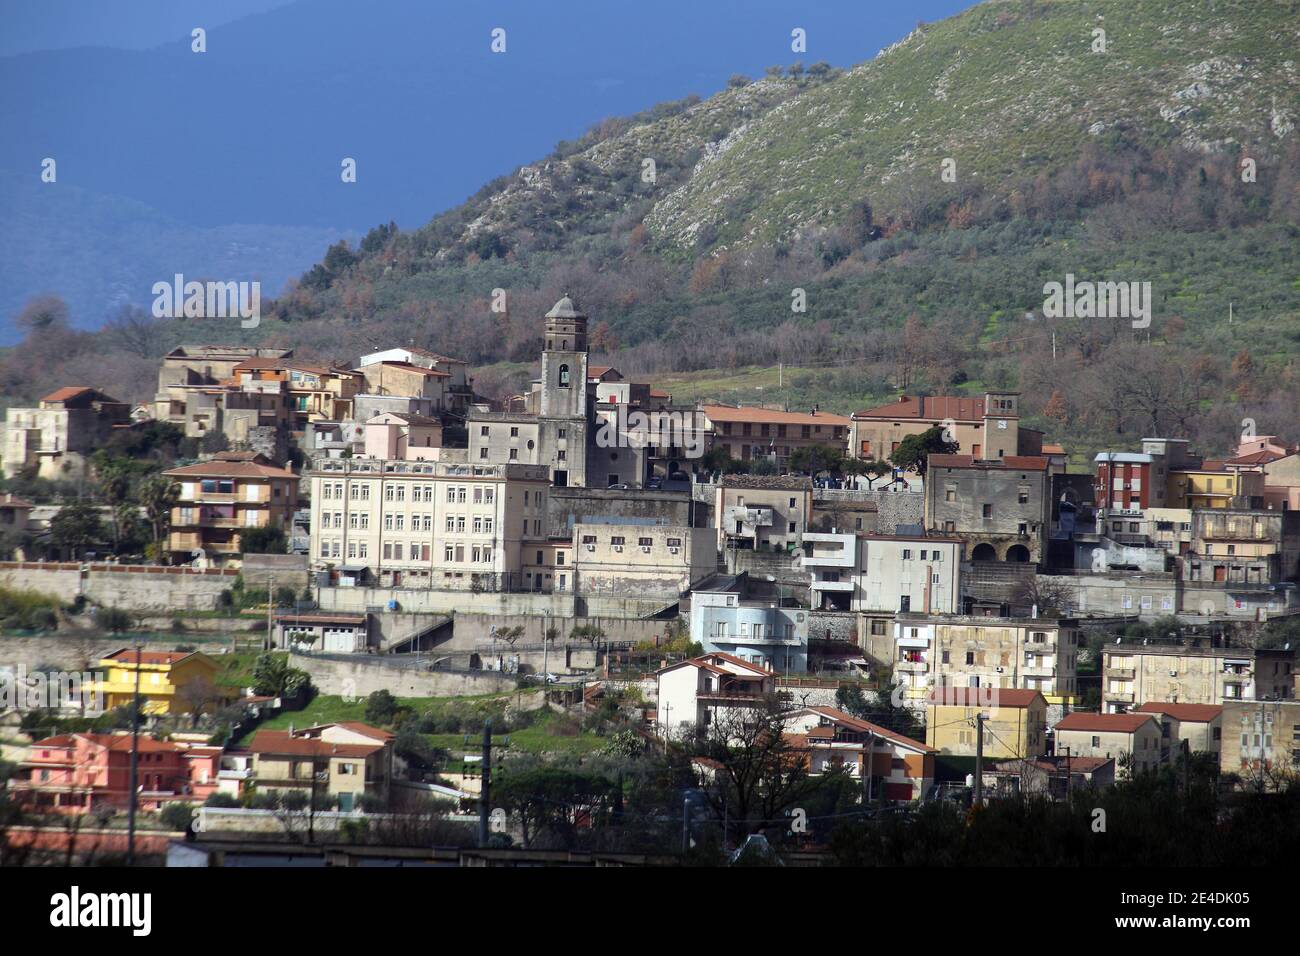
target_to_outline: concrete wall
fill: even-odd
[[[476,592],[409,588],[320,587],[318,591],[318,603],[322,609],[334,611],[363,611],[369,608],[386,608],[390,600],[396,600],[401,610],[418,613],[436,613],[469,612],[495,614],[524,614],[574,617],[575,599],[573,593],[497,592]]]
[[[565,640],[575,625],[597,626],[604,630],[607,640],[614,642],[630,641],[635,643],[663,637],[669,621],[597,617],[576,618],[572,617],[546,617],[534,615],[501,615],[463,613],[455,615],[452,640],[438,644],[438,648],[475,649],[492,642],[491,630],[494,625],[500,631],[517,626],[525,627],[524,634],[515,642],[520,645],[540,644],[549,625],[559,630],[561,642]]]
[[[78,670],[98,662],[105,654],[133,645],[136,636],[131,634],[119,635],[115,637],[98,637],[91,634],[72,634],[62,633],[30,637],[0,636],[0,669],[22,666],[31,671],[41,666],[49,665],[68,670]],[[210,656],[218,656],[226,650],[228,642],[224,640],[205,640],[202,636],[185,634],[158,641],[145,641],[145,650],[172,650],[179,644],[187,644]]]
[[[368,655],[309,655],[290,653],[290,664],[309,673],[313,683],[322,694],[364,697],[377,690],[386,689],[398,697],[432,697],[469,695],[511,691],[515,689],[514,677],[487,671],[457,672],[422,670],[400,664],[393,659]]]
[[[181,568],[166,569],[152,566],[52,564],[0,562],[0,586],[37,591],[70,603],[81,593],[94,604],[146,611],[215,610],[220,592],[233,586],[237,572],[208,571],[204,572]]]

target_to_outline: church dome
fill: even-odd
[[[587,318],[587,316],[577,308],[571,298],[566,294],[555,304],[545,317],[549,319],[566,319]]]

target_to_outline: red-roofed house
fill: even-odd
[[[253,777],[258,790],[283,792],[295,790],[337,799],[340,811],[352,811],[363,794],[372,794],[387,800],[394,767],[393,734],[358,722],[320,725],[298,731],[259,730],[247,748],[253,754]]]
[[[980,459],[996,460],[1009,455],[1041,453],[1041,433],[1027,430],[1022,436],[1019,424],[1018,392],[987,392],[983,398],[930,396],[924,397],[901,395],[897,402],[855,412],[851,418],[850,443],[851,453],[861,459],[887,460],[905,438],[937,426],[950,429],[961,453]]]
[[[813,705],[787,715],[785,726],[787,734],[806,755],[810,774],[819,775],[837,768],[844,768],[856,779],[863,780],[863,768],[870,768],[869,781],[864,781],[864,793],[891,801],[909,801],[923,798],[934,781],[934,761],[937,751],[925,744],[834,708]]]
[[[37,476],[51,479],[74,480],[86,472],[88,456],[106,442],[115,429],[130,426],[130,406],[88,386],[71,386],[58,389],[42,398],[37,407],[14,407],[7,409],[0,448],[4,478],[14,477],[24,470],[34,470]]]
[[[1223,707],[1218,705],[1156,701],[1150,701],[1137,706],[1132,712],[1155,714],[1161,722],[1162,748],[1167,757],[1176,759],[1184,740],[1192,753],[1209,752],[1218,755],[1221,749]]]
[[[1076,711],[1064,717],[1055,725],[1055,751],[1059,756],[1067,752],[1072,756],[1105,757],[1116,759],[1120,778],[1128,777],[1135,773],[1155,770],[1164,760],[1162,742],[1161,721],[1155,713],[1106,714]]]
[[[705,419],[704,426],[712,432],[713,447],[724,447],[731,458],[741,460],[774,457],[779,470],[783,469],[794,450],[801,448],[829,446],[841,451],[845,451],[851,423],[849,418],[816,410],[809,412],[791,412],[760,407],[705,404],[701,406]]]
[[[168,546],[175,561],[188,561],[200,556],[222,563],[241,554],[240,529],[273,527],[288,528],[297,503],[298,475],[286,469],[275,466],[263,456],[249,452],[221,452],[210,460],[169,470],[164,473],[178,483],[181,489],[178,504],[173,510]]]
[[[977,753],[976,716],[982,713],[985,717],[983,754],[991,758],[1035,757],[1046,752],[1047,701],[1040,691],[986,686],[974,687],[944,685],[933,687],[924,700],[927,732],[927,744],[942,753],[971,757]]]
[[[657,714],[658,729],[666,738],[679,737],[697,728],[707,728],[718,722],[725,724],[736,719],[745,710],[763,706],[765,698],[775,692],[775,677],[773,673],[730,654],[715,652],[670,665],[657,672],[658,695]]]
[[[105,734],[75,733],[38,740],[31,745],[28,757],[20,766],[19,776],[9,784],[18,801],[41,810],[80,814],[104,805],[123,810],[129,804],[132,737],[129,733]],[[215,782],[203,772],[210,769],[209,748],[200,748],[192,756],[184,745],[140,735],[137,746],[138,809],[159,810],[164,804],[177,801],[199,802],[215,789]]]

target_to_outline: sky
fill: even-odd
[[[323,236],[354,236],[390,219],[409,230],[469,197],[494,178],[547,155],[559,141],[576,138],[601,119],[628,114],[691,94],[710,96],[736,72],[759,77],[767,65],[822,61],[846,67],[869,59],[925,21],[946,18],[971,4],[963,0],[473,0],[0,0],[0,323],[28,296],[44,291],[68,295],[83,326],[103,321],[97,288],[114,284],[112,303],[145,298],[142,280],[173,265],[153,249],[147,262],[131,260],[132,248],[112,249],[113,237],[165,229],[187,257],[174,265],[242,278],[258,254],[247,228],[267,229],[267,273],[280,282],[321,258]],[[57,185],[41,180],[42,164],[56,160]],[[356,164],[356,182],[344,183],[340,172],[347,159]],[[806,52],[792,51],[794,29],[806,31]],[[506,30],[505,52],[490,49],[495,29]],[[195,52],[191,30],[204,29],[204,50]]]

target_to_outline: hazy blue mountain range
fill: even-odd
[[[401,0],[359,4],[351,0],[301,0],[208,28],[206,53],[192,53],[188,31],[149,49],[127,49],[159,23],[137,10],[134,23],[76,18],[65,0],[70,35],[85,43],[102,34],[104,45],[25,52],[0,59],[0,181],[0,315],[7,320],[28,296],[49,291],[69,299],[77,325],[96,326],[116,300],[148,301],[148,284],[182,269],[232,279],[261,274],[276,293],[284,276],[311,265],[328,239],[356,234],[380,221],[415,226],[604,117],[627,114],[692,93],[710,95],[738,71],[760,76],[765,65],[825,60],[841,66],[866,59],[913,28],[918,17],[943,17],[967,5],[963,0],[936,0],[906,5],[728,0],[705,4],[675,0],[649,5],[583,0],[541,4],[527,0],[464,4]],[[2,20],[21,27],[25,17],[38,17],[25,33],[28,50],[55,41],[50,12],[28,13],[25,5],[6,4]],[[40,184],[40,162],[47,156],[58,160],[58,184]],[[342,184],[339,165],[345,156],[357,160],[358,182]],[[791,29],[807,30],[807,53],[791,52]],[[491,30],[506,29],[506,53],[490,52]],[[245,0],[240,12],[269,5]]]

